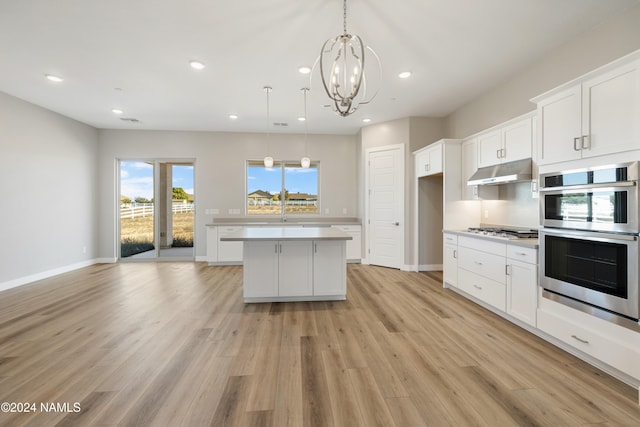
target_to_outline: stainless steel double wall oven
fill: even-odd
[[[540,214],[542,225],[540,232],[540,276],[544,296],[626,326],[637,328],[640,309],[638,264],[639,260],[638,239],[640,231],[639,225],[638,162],[620,164],[555,173],[541,174],[540,179]]]

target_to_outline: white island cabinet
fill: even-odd
[[[241,231],[221,237],[222,241],[243,241],[243,290],[245,302],[304,301],[329,300],[346,300],[346,241],[353,238],[338,229],[327,227],[272,227],[262,228],[244,227]]]

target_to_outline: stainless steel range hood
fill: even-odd
[[[468,186],[483,185],[493,185],[532,180],[532,158],[519,160],[478,169],[469,179],[467,183]]]

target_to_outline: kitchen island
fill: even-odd
[[[346,241],[353,238],[342,231],[328,227],[245,227],[237,232],[221,237],[221,241],[243,241],[243,296],[245,302],[309,301],[330,300],[346,300]]]

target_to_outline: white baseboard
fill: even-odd
[[[424,265],[419,265],[418,270],[419,271],[442,271],[443,269],[443,265],[441,264],[428,264]]]
[[[52,277],[61,274],[75,270],[93,265],[101,261],[95,259],[85,261],[68,265],[27,276],[0,283],[0,291],[11,289],[17,287],[40,280]]]
[[[208,261],[207,256],[196,256],[195,259],[196,262],[206,262]]]
[[[117,262],[117,258],[113,257],[115,258],[99,258],[95,260],[95,263],[100,263],[98,264],[105,263],[103,264],[111,263],[115,263]]]

